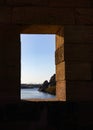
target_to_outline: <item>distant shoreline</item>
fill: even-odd
[[[38,88],[42,85],[40,84],[21,84],[21,88],[25,89],[34,88]]]

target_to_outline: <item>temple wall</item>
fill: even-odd
[[[15,130],[19,128],[24,130],[27,129],[29,130],[34,128],[34,130],[41,129],[55,130],[68,129],[77,129],[77,130],[93,128],[93,93],[93,32],[93,0],[0,0],[0,113],[0,124],[0,129],[6,129],[6,128],[10,130],[15,129]],[[50,26],[54,26],[52,25],[60,26],[58,30],[54,27],[49,30],[42,27],[43,33],[56,33],[56,50],[55,54],[56,64],[56,69],[57,91],[58,101],[50,102],[21,102],[20,99],[20,33],[25,31],[29,32],[28,27],[32,26],[30,29],[30,33],[36,32],[40,33],[41,31],[39,27],[42,26]],[[38,26],[37,30],[35,27]],[[45,123],[42,127],[43,122]]]

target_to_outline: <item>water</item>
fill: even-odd
[[[29,88],[31,89],[27,88],[29,89],[23,89],[22,87],[21,92],[21,99],[25,99],[34,98],[43,98],[41,99],[46,98],[55,98],[55,95],[53,95],[46,93],[38,91],[38,88]]]

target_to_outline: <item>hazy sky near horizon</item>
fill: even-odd
[[[20,35],[21,41],[21,83],[42,83],[46,80],[50,81],[49,80],[50,78],[55,72],[55,35],[41,34],[35,35],[37,34],[22,34]]]

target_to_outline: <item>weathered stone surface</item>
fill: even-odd
[[[25,28],[22,28],[21,31],[22,34],[55,34],[56,36],[56,34],[61,27],[62,29],[62,26],[58,25],[28,25],[30,26],[25,26]]]
[[[66,87],[67,85],[66,90],[67,90],[66,93],[66,97],[68,101],[93,101],[93,97],[92,99],[93,95],[93,81],[66,81]]]
[[[13,23],[20,24],[53,24],[51,25],[56,24],[74,24],[74,14],[73,9],[67,8],[54,8],[38,7],[17,7],[13,9]],[[58,20],[59,19],[61,20]]]
[[[80,26],[76,25],[78,26],[65,26],[64,30],[65,40],[65,44],[70,43],[75,43],[73,44],[77,43],[81,43],[79,44],[84,43],[84,44],[87,43],[93,43],[93,26]]]
[[[60,36],[61,35],[56,34],[56,49],[61,48],[59,47],[63,46],[64,42],[64,37]]]
[[[57,81],[56,86],[56,96],[58,101],[66,101],[66,81]]]
[[[64,43],[61,47],[56,50],[55,55],[55,61],[56,65],[62,62],[63,60],[64,62]]]
[[[67,62],[65,64],[65,71],[66,79],[69,80],[92,80],[93,79],[92,74],[92,65],[89,63],[83,63],[79,62],[81,63],[75,62],[71,62],[73,63]]]
[[[90,7],[90,0],[49,0],[49,5],[55,7]]]
[[[93,49],[92,45],[93,41],[93,18],[92,20],[93,14],[93,8],[88,8],[93,6],[92,0],[23,0],[1,0],[0,5],[2,5],[5,1],[5,5],[0,7],[0,23],[3,25],[0,25],[0,85],[1,83],[0,92],[0,101],[7,101],[16,99],[20,99],[19,95],[20,77],[20,40],[18,35],[24,30],[27,29],[24,32],[28,33],[31,28],[29,29],[25,28],[30,25],[38,25],[53,25],[57,25],[61,25],[66,27],[58,30],[55,29],[47,30],[48,34],[49,33],[56,31],[56,42],[57,42],[56,47],[56,64],[57,93],[58,99],[65,101],[66,99],[72,101],[82,101],[80,100],[86,101],[93,100],[93,82],[92,84],[93,76]],[[40,33],[42,32],[38,26],[32,33]],[[11,27],[10,24],[14,25],[15,24],[14,28]],[[86,26],[86,24],[90,24],[92,26]],[[43,27],[44,33],[45,33],[46,29]],[[16,29],[16,26],[20,26],[20,27]],[[63,80],[68,80],[66,81]]]
[[[0,7],[0,23],[11,23],[12,19],[11,20],[12,16],[12,12],[11,8],[7,7]]]
[[[65,80],[65,62],[61,62],[61,63],[56,65],[56,81],[61,81]]]
[[[93,61],[93,44],[86,44],[82,43],[84,44],[80,43],[82,44],[78,43],[80,44],[74,44],[76,43],[70,44],[71,43],[67,44],[64,44],[64,49],[65,49],[64,53],[64,57],[65,61],[77,61],[81,62],[79,61],[83,62],[81,61],[85,62],[89,62]]]
[[[60,48],[64,43],[64,27],[60,27],[56,34],[56,49]]]
[[[87,8],[89,9],[85,8],[86,9],[82,8],[78,8],[78,10],[77,8],[75,14],[76,12],[76,23],[79,24],[93,24],[93,8]]]

